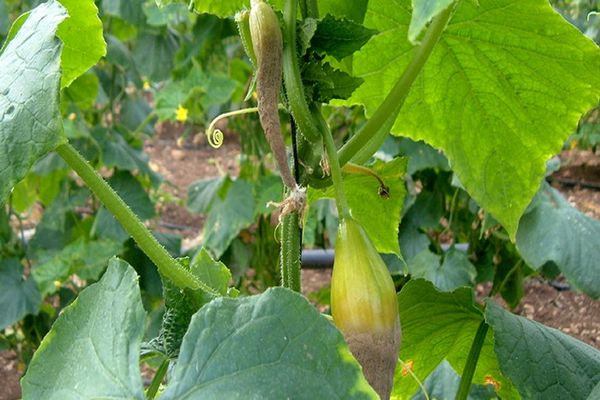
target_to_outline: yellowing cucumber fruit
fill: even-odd
[[[335,257],[331,287],[331,300],[332,316],[335,324],[344,335],[352,353],[361,365],[366,378],[382,399],[389,399],[392,387],[394,372],[397,362],[401,339],[401,331],[395,287],[385,264],[364,230],[357,222],[350,218],[344,218],[340,223],[338,230],[335,249]]]

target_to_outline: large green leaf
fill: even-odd
[[[223,200],[219,198],[217,202],[213,204],[205,225],[203,246],[208,249],[215,258],[220,258],[236,236],[244,229],[253,224],[255,213],[255,200],[251,184],[246,181],[241,179],[237,179],[231,185]]]
[[[192,4],[194,11],[198,13],[208,13],[216,15],[222,18],[233,16],[239,10],[250,7],[250,0],[155,0],[159,6],[164,6],[178,2],[188,4]],[[329,14],[342,18],[348,18],[358,23],[362,23],[367,6],[368,0],[334,0],[322,1],[318,2],[319,11],[324,15]],[[283,0],[267,0],[271,5],[277,9],[281,9]]]
[[[171,380],[160,400],[181,399],[275,399],[282,398],[305,399],[376,399],[376,395],[360,372],[360,368],[351,355],[339,331],[302,296],[283,288],[273,288],[260,295],[236,299],[220,298],[203,307],[192,319],[189,329],[184,338],[180,355]]]
[[[346,18],[358,23],[362,23],[366,14],[368,0],[332,0],[324,1],[322,0],[317,2],[321,14],[324,15],[330,14],[340,18]]]
[[[230,100],[232,95],[239,83],[223,74],[217,73],[208,73],[196,66],[189,73],[184,79],[175,81],[168,82],[162,90],[158,92],[156,100],[156,108],[157,114],[160,120],[171,119],[175,119],[177,108],[183,105],[187,108],[200,108],[200,110],[206,110],[215,105],[220,105]]]
[[[153,186],[157,187],[162,181],[162,177],[150,168],[148,155],[141,150],[136,149],[126,141],[122,134],[116,130],[97,127],[93,130],[93,136],[100,144],[102,151],[102,158],[103,164],[107,167],[116,167],[119,169],[129,171],[133,173],[139,174],[150,180]]]
[[[103,37],[103,29],[94,0],[60,0],[60,2],[67,10],[69,17],[59,27],[57,31],[57,35],[64,43],[61,66],[62,70],[61,87],[63,88],[68,86],[77,78],[98,62],[98,60],[106,54],[106,43]]]
[[[494,330],[495,349],[503,373],[510,378],[524,398],[545,400],[560,399],[586,399],[600,379],[600,351],[559,331],[523,317],[517,316],[503,309],[488,299],[485,316],[487,321]]]
[[[191,5],[194,11],[198,13],[206,13],[213,14],[219,17],[224,18],[234,16],[239,11],[243,9],[250,9],[250,0],[179,0]],[[269,4],[277,9],[281,9],[282,0],[267,0]],[[166,3],[165,0],[159,0],[159,2]],[[169,2],[173,2],[173,0],[167,0]]]
[[[572,284],[593,298],[600,298],[600,222],[587,216],[571,206],[563,196],[545,182],[533,203],[531,209],[522,217],[517,234],[517,246],[521,255],[531,267],[539,269],[545,264],[550,261],[554,262]]]
[[[32,11],[16,35],[6,46],[0,57],[0,142],[0,203],[3,203],[13,186],[24,177],[35,161],[63,141],[61,120],[59,109],[60,59],[62,45],[60,41],[55,35],[57,27],[67,15],[63,7],[54,0],[37,7]]]
[[[345,174],[344,179],[344,186],[353,217],[363,226],[378,251],[382,253],[393,253],[399,255],[400,251],[397,239],[402,207],[405,195],[404,174],[407,162],[406,158],[398,158],[386,163],[378,160],[371,168],[382,180],[389,190],[385,193],[380,192],[380,184],[374,177],[360,174]],[[308,201],[310,205],[321,198],[334,198],[335,193],[332,186],[322,191],[310,188],[308,194]]]
[[[131,134],[131,138],[134,142],[139,140],[139,137],[135,137],[134,133],[139,129],[150,136],[154,134],[154,126],[156,122],[156,118],[151,114],[153,110],[144,97],[138,95],[136,96],[128,96],[120,102],[121,108],[119,121]]]
[[[284,191],[283,184],[280,176],[274,175],[260,176],[254,185],[254,192],[256,200],[256,214],[261,214],[265,215],[273,213],[273,207],[270,203],[279,202],[282,200]]]
[[[86,241],[83,237],[79,239],[63,248],[57,252],[48,252],[51,254],[41,254],[39,262],[32,270],[32,274],[41,291],[44,296],[54,293],[57,289],[54,282],[66,280],[70,274],[76,274],[83,279],[97,279],[106,267],[108,259],[122,251],[122,244],[108,240],[100,240]]]
[[[422,381],[446,358],[456,371],[462,372],[472,342],[479,325],[483,319],[483,315],[474,304],[473,293],[470,288],[461,288],[451,292],[444,293],[437,291],[430,282],[420,279],[409,281],[403,288],[398,297],[402,332],[402,342],[400,357],[404,362],[412,366],[414,374]],[[499,394],[504,398],[515,399],[515,394],[511,384],[501,373],[494,353],[492,333],[489,331],[482,349],[473,381],[474,384],[484,384],[488,379],[500,383]],[[418,386],[411,374],[402,374],[402,368],[397,367],[392,398],[399,399],[406,399],[416,392]]]
[[[30,276],[28,279],[23,278],[23,267],[17,259],[10,258],[0,261],[0,331],[18,321],[28,314],[37,314],[42,299],[35,282]]]
[[[582,114],[597,104],[600,94],[600,52],[595,44],[586,38],[554,12],[546,0],[490,0],[481,2],[462,1],[411,90],[393,129],[393,133],[409,136],[416,140],[423,140],[444,151],[461,182],[476,201],[504,225],[511,237],[515,236],[519,219],[535,194],[544,175],[546,159],[559,151]],[[364,24],[383,32],[372,38],[354,57],[354,74],[366,80],[356,91],[346,104],[365,104],[368,114],[372,114],[407,66],[416,49],[406,39],[412,11],[409,0],[371,0]]]
[[[28,253],[34,258],[48,250],[52,250],[59,251],[70,243],[74,238],[85,234],[80,223],[81,217],[75,211],[77,208],[82,207],[89,201],[90,193],[87,189],[76,185],[74,181],[70,180],[64,180],[60,186],[59,193],[49,206],[45,209],[41,220],[36,226],[35,233],[28,244]]]
[[[146,20],[142,7],[144,0],[102,0],[102,7],[105,14],[118,17],[134,25],[143,26]]]
[[[186,206],[188,210],[194,213],[200,213],[200,214],[209,212],[211,207],[215,200],[217,200],[218,193],[224,185],[231,183],[231,179],[227,176],[221,176],[223,177],[218,177],[203,179],[193,182],[188,188],[188,197]]]
[[[457,392],[460,384],[460,377],[447,361],[443,361],[423,383],[423,388],[422,390],[420,387],[417,393],[410,400],[443,399],[451,399],[455,398]],[[468,400],[472,400],[497,399],[497,395],[492,388],[494,386],[472,385],[468,398]],[[423,392],[423,389],[428,395],[427,398]]]
[[[23,395],[24,399],[71,400],[99,398],[144,399],[143,387],[139,369],[139,350],[144,328],[145,317],[135,271],[125,262],[113,258],[110,262],[108,270],[99,282],[83,290],[75,301],[63,311],[33,357],[22,383]]]
[[[143,33],[137,39],[133,54],[133,58],[140,73],[153,81],[162,81],[168,79],[173,68],[173,62],[177,48],[177,43],[174,37],[166,30],[158,33]]]
[[[349,98],[354,90],[362,83],[362,79],[353,77],[347,73],[341,70],[333,68],[330,64],[319,61],[320,62],[312,62],[305,64],[302,73],[302,79],[308,96],[318,102],[326,103],[333,99],[345,99]],[[334,49],[339,46],[333,45]]]
[[[595,400],[599,398],[600,398],[600,381],[598,381],[598,383],[592,391],[587,398],[587,400]]]
[[[311,42],[314,50],[325,52],[337,59],[340,60],[350,55],[361,48],[376,32],[375,30],[366,28],[359,24],[350,20],[339,19],[327,14],[318,24]]]
[[[207,251],[203,247],[194,257],[190,265],[190,270],[193,275],[222,295],[227,293],[229,283],[232,278],[230,270],[221,262],[213,260]]]
[[[473,286],[477,272],[475,268],[468,258],[467,254],[452,247],[445,253],[442,262],[440,256],[433,253],[428,249],[423,251],[407,262],[408,270],[413,277],[426,279],[432,282],[440,291],[451,291],[463,286]]]
[[[143,4],[143,10],[146,16],[146,20],[147,24],[156,27],[167,26],[174,22],[179,23],[190,20],[191,15],[186,4],[168,4],[163,7],[158,7],[156,2],[147,2]]]

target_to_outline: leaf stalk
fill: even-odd
[[[461,378],[460,386],[459,386],[456,397],[457,400],[466,400],[470,391],[472,381],[477,364],[485,339],[489,326],[484,319],[482,320],[478,328],[470,350],[467,359]]]
[[[57,147],[56,151],[64,160],[79,176],[104,205],[115,217],[143,251],[157,267],[160,273],[169,279],[176,285],[181,288],[200,289],[214,296],[220,295],[207,284],[199,280],[174,259],[158,241],[117,193],[110,186],[89,164],[73,146],[67,142]]]

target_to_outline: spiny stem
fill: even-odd
[[[428,28],[424,38],[407,68],[379,107],[367,122],[339,151],[339,157],[341,166],[351,160],[359,165],[366,162],[377,150],[383,143],[394,123],[409,92],[412,85],[427,61],[452,15],[455,7],[450,6],[435,18]]]
[[[88,163],[74,147],[68,142],[57,147],[56,151],[79,176],[121,224],[142,250],[152,261],[157,267],[160,273],[169,279],[180,288],[200,289],[214,296],[219,296],[217,292],[205,283],[199,280],[174,259],[158,241],[121,198],[108,184]]]
[[[219,129],[214,129],[217,122],[224,118],[239,115],[251,113],[258,112],[258,107],[251,107],[238,110],[223,113],[214,118],[209,125],[205,132],[209,143],[213,148],[219,148],[223,143],[224,136],[222,131]]]
[[[470,350],[467,359],[461,378],[460,386],[459,386],[456,397],[457,400],[466,400],[470,391],[472,381],[477,364],[480,353],[483,346],[489,325],[483,319],[478,328]]]
[[[296,209],[289,214],[287,214],[282,217],[280,226],[281,230],[280,266],[282,286],[301,293],[301,260],[302,238],[302,230],[300,226],[301,213]],[[294,175],[297,182],[299,179],[299,170],[297,150],[297,134],[296,125],[293,118],[291,118],[291,128]]]
[[[299,226],[299,211],[294,211],[283,216],[281,222],[281,247],[280,258],[281,270],[282,286],[288,288],[297,292],[301,292],[301,240]]]

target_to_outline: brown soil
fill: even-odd
[[[19,381],[21,374],[18,369],[18,361],[14,352],[10,351],[2,351],[0,354],[0,400],[15,400],[20,398],[21,394],[19,383]]]
[[[560,156],[561,164],[561,169],[552,175],[551,179],[553,186],[557,187],[567,198],[570,203],[589,216],[593,218],[600,219],[600,154],[596,154],[589,150],[571,150],[562,152]]]
[[[571,291],[559,291],[541,281],[531,279],[526,284],[526,296],[515,312],[519,314],[542,323],[548,326],[558,329],[567,334],[575,337],[600,350],[600,301],[594,301],[585,295]]]
[[[239,141],[235,135],[226,135],[222,146],[217,149],[212,148],[201,134],[196,135],[193,142],[180,140],[182,130],[180,126],[169,124],[157,127],[157,134],[151,139],[146,141],[144,149],[150,158],[152,168],[163,176],[167,183],[160,188],[166,193],[159,196],[168,201],[163,201],[158,212],[160,220],[156,221],[158,231],[174,231],[189,239],[198,235],[203,225],[204,217],[190,213],[185,207],[188,186],[198,180],[227,174],[236,175],[238,171]]]
[[[151,160],[151,166],[169,182],[161,188],[159,195],[163,201],[159,213],[160,217],[155,222],[157,228],[163,231],[175,231],[188,240],[193,240],[201,231],[204,220],[201,216],[191,214],[185,208],[188,185],[199,179],[219,176],[225,173],[236,175],[238,170],[239,142],[236,136],[226,134],[223,146],[215,150],[203,139],[177,143],[182,131],[178,126],[166,126],[158,129],[157,135],[145,144],[145,149]],[[543,282],[533,279],[526,283],[526,294],[516,313],[558,329],[600,349],[600,302],[591,300],[587,296],[570,291],[559,291]],[[600,219],[600,156],[588,151],[571,150],[561,153],[561,170],[552,176],[552,184],[564,193],[572,204],[591,217]],[[16,356],[10,352],[0,352],[0,400],[18,399],[20,395]],[[331,270],[305,270],[301,273],[305,293],[312,292],[328,285],[331,277]]]

